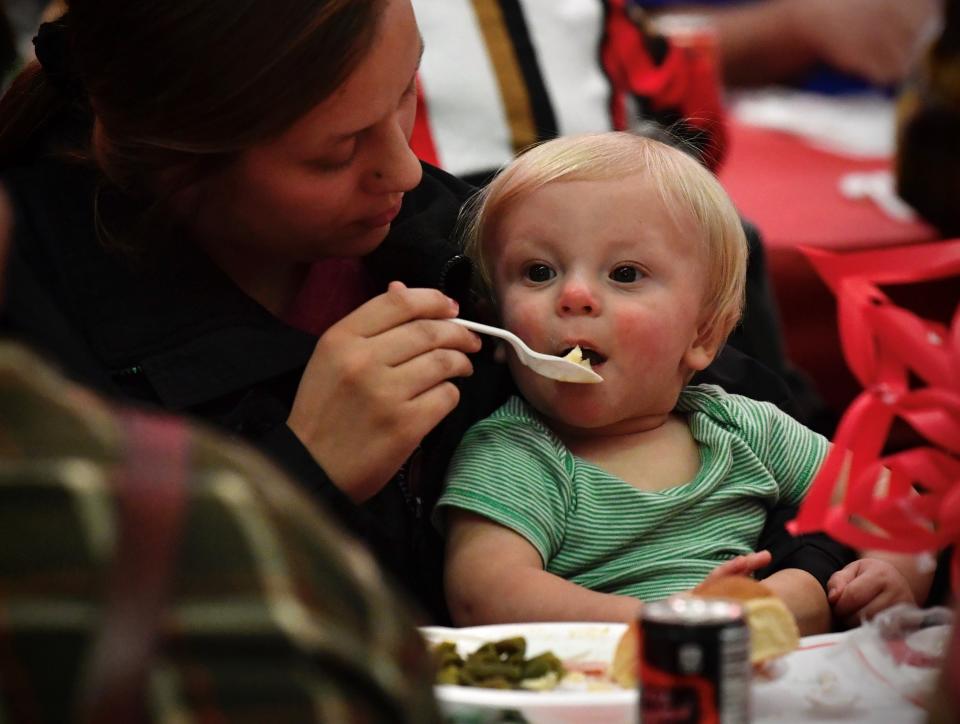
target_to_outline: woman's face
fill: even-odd
[[[293,124],[281,136],[243,152],[228,168],[202,184],[195,233],[214,258],[276,259],[291,262],[310,262],[321,258],[361,256],[373,250],[383,241],[401,205],[403,194],[418,185],[423,171],[408,144],[416,109],[415,78],[423,46],[409,0],[387,0],[372,46],[339,90]]]

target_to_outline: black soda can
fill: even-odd
[[[742,724],[750,721],[750,695],[751,667],[749,655],[749,633],[741,606],[731,601],[678,596],[644,605],[640,620],[642,648],[641,653],[640,692],[641,722],[647,724]]]

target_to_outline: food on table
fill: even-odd
[[[794,617],[782,600],[763,584],[747,576],[732,575],[717,578],[703,583],[694,589],[693,594],[701,597],[730,599],[738,601],[744,608],[751,639],[751,662],[756,666],[795,650],[799,645],[799,631]]]
[[[484,644],[464,658],[460,656],[454,643],[445,641],[434,646],[433,653],[436,669],[436,683],[503,689],[547,690],[556,687],[565,674],[565,670],[559,658],[549,651],[532,658],[526,658],[526,641],[522,636]]]
[[[620,686],[626,688],[636,687],[638,679],[638,666],[640,651],[640,639],[641,633],[638,621],[634,620],[629,624],[627,629],[618,641],[614,654],[609,673],[611,678]]]
[[[764,585],[746,576],[724,576],[702,584],[692,592],[699,597],[732,599],[737,601],[743,606],[750,634],[751,646],[750,662],[756,667],[796,649],[799,644],[799,632],[795,619],[780,598]],[[610,670],[611,678],[622,687],[629,688],[637,685],[641,632],[637,622],[631,622],[617,644]]]

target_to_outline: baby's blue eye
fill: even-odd
[[[533,282],[547,282],[555,276],[555,271],[545,264],[533,264],[526,268],[525,274],[527,279]]]
[[[617,267],[611,271],[609,277],[616,282],[625,283],[630,283],[635,282],[641,278],[642,274],[640,270],[633,266],[623,265]]]

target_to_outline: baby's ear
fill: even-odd
[[[723,342],[723,336],[719,334],[716,325],[705,323],[698,329],[697,335],[686,352],[685,359],[688,368],[696,372],[704,369],[711,364],[717,355]]]

